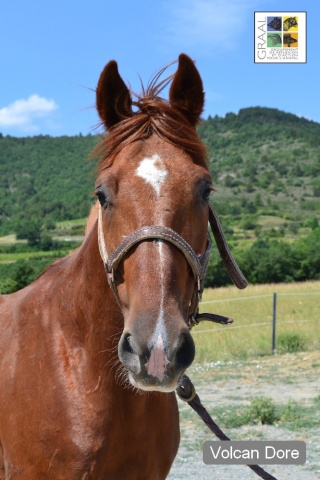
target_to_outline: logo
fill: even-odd
[[[254,12],[254,63],[306,63],[306,12]]]

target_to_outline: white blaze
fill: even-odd
[[[162,241],[160,240],[158,244],[160,279],[160,302],[158,316],[156,326],[150,341],[150,346],[152,349],[152,353],[150,359],[146,365],[148,373],[157,377],[162,381],[164,377],[166,366],[168,362],[165,353],[165,345],[167,342],[167,334],[164,316],[164,312],[165,290],[164,286],[165,282],[165,254]],[[149,157],[142,159],[136,171],[136,175],[145,180],[154,190],[159,198],[161,189],[161,188],[168,174],[167,170],[162,159],[157,153]]]
[[[152,344],[159,343],[160,338],[163,346],[163,340],[166,341],[166,328],[164,320],[164,306],[165,292],[164,288],[165,274],[165,261],[163,249],[163,243],[161,240],[158,245],[159,245],[160,267],[160,284],[161,290],[160,305],[158,317],[157,322],[154,333],[152,339]]]
[[[158,197],[160,194],[161,186],[164,182],[168,173],[166,169],[160,156],[155,154],[150,157],[146,157],[141,161],[139,166],[136,171],[136,175],[142,178],[149,184],[153,187]]]
[[[156,326],[149,345],[152,348],[150,357],[145,366],[149,375],[156,377],[162,382],[164,378],[166,367],[169,362],[166,356],[165,349],[166,338],[167,336],[164,318],[164,267],[163,244],[162,240],[159,244],[160,264],[160,280],[161,292],[159,312]]]

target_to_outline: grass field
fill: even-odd
[[[320,280],[311,282],[268,285],[253,285],[242,291],[232,287],[205,290],[200,308],[200,312],[210,312],[225,315],[234,319],[234,323],[230,326],[225,326],[204,322],[194,328],[192,333],[196,343],[196,362],[200,363],[221,360],[227,360],[235,358],[245,358],[257,355],[268,355],[272,353],[272,309],[273,293],[277,293],[277,352],[282,353],[300,350],[314,350],[320,348],[320,322],[319,317],[320,295]],[[67,254],[69,250],[76,247],[69,242],[65,242],[65,251],[56,251],[44,252],[35,250],[10,253],[0,253],[0,264],[12,264],[18,260],[37,259],[47,258],[49,265],[54,259]],[[66,235],[70,241],[83,232],[86,219],[80,219],[61,222],[57,223],[56,228],[53,232],[54,237],[63,240]],[[14,245],[16,240],[14,235],[0,238],[0,245]],[[265,223],[270,227],[270,221],[277,223],[275,217],[264,217]]]
[[[320,295],[320,281],[286,284],[248,286],[246,290],[242,291],[232,287],[205,290],[200,308],[200,312],[210,312],[228,316],[234,319],[234,324],[226,326],[204,322],[193,329],[193,334],[196,344],[196,362],[223,360],[235,358],[245,358],[256,355],[266,355],[272,353],[272,327],[273,293],[277,293],[277,316],[276,331],[277,347],[279,351],[314,350],[320,348],[320,322],[319,317]]]
[[[246,440],[257,441],[261,440],[276,441],[303,440],[307,445],[307,462],[303,465],[270,465],[263,467],[279,480],[316,480],[320,478],[319,438],[320,430],[320,419],[319,415],[320,399],[319,379],[320,371],[320,351],[253,357],[243,360],[221,361],[192,365],[187,371],[204,406],[223,431],[233,440]],[[187,403],[179,401],[181,428],[181,443],[178,455],[168,479],[173,480],[202,479],[254,480],[258,478],[246,466],[224,465],[204,465],[202,458],[202,446],[204,441],[216,439]]]

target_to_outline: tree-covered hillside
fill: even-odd
[[[220,214],[229,216],[233,223],[240,221],[253,225],[255,220],[244,215],[279,215],[293,221],[302,222],[306,219],[314,222],[320,211],[320,124],[274,109],[256,107],[241,110],[237,115],[231,113],[223,117],[210,118],[199,127],[200,136],[208,146],[210,167],[217,190],[212,199]],[[40,136],[21,138],[5,137],[0,134],[0,235],[16,232],[19,226],[25,219],[40,218],[44,225],[57,221],[86,217],[91,203],[95,174],[95,163],[87,161],[89,154],[99,140],[93,136],[58,137]]]
[[[257,209],[271,212],[280,211],[304,216],[320,212],[320,124],[275,109],[256,107],[240,110],[238,114],[228,113],[225,118],[209,118],[199,129],[201,137],[209,147],[210,157],[210,169],[217,187],[216,200],[219,204],[220,211],[232,214],[247,211],[252,213]]]
[[[212,196],[212,202],[218,212],[233,253],[250,283],[301,281],[320,278],[320,124],[273,109],[256,107],[244,109],[237,114],[228,114],[223,118],[210,118],[199,127],[199,134],[208,147],[209,167],[217,190]],[[0,238],[0,293],[9,293],[28,284],[53,260],[66,254],[81,242],[86,217],[92,204],[96,167],[95,161],[89,161],[90,153],[100,140],[94,136],[81,136],[53,138],[46,136],[19,138],[0,135]],[[230,282],[217,252],[213,249],[205,286],[221,286]],[[4,238],[9,233],[16,234]]]
[[[97,138],[93,136],[58,137],[40,136],[21,138],[7,137],[0,136],[0,235],[17,231],[18,224],[26,219],[41,218],[45,222],[64,220],[85,217],[88,213],[92,199],[92,193],[94,189],[94,164],[88,160],[91,150],[97,145]]]

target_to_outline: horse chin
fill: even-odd
[[[166,384],[162,384],[155,382],[153,383],[149,378],[148,381],[147,381],[140,379],[135,379],[133,374],[129,371],[128,378],[129,380],[132,385],[139,390],[151,392],[152,391],[162,392],[167,393],[174,392],[177,387],[178,387],[179,383],[178,381],[170,381],[172,382]]]

